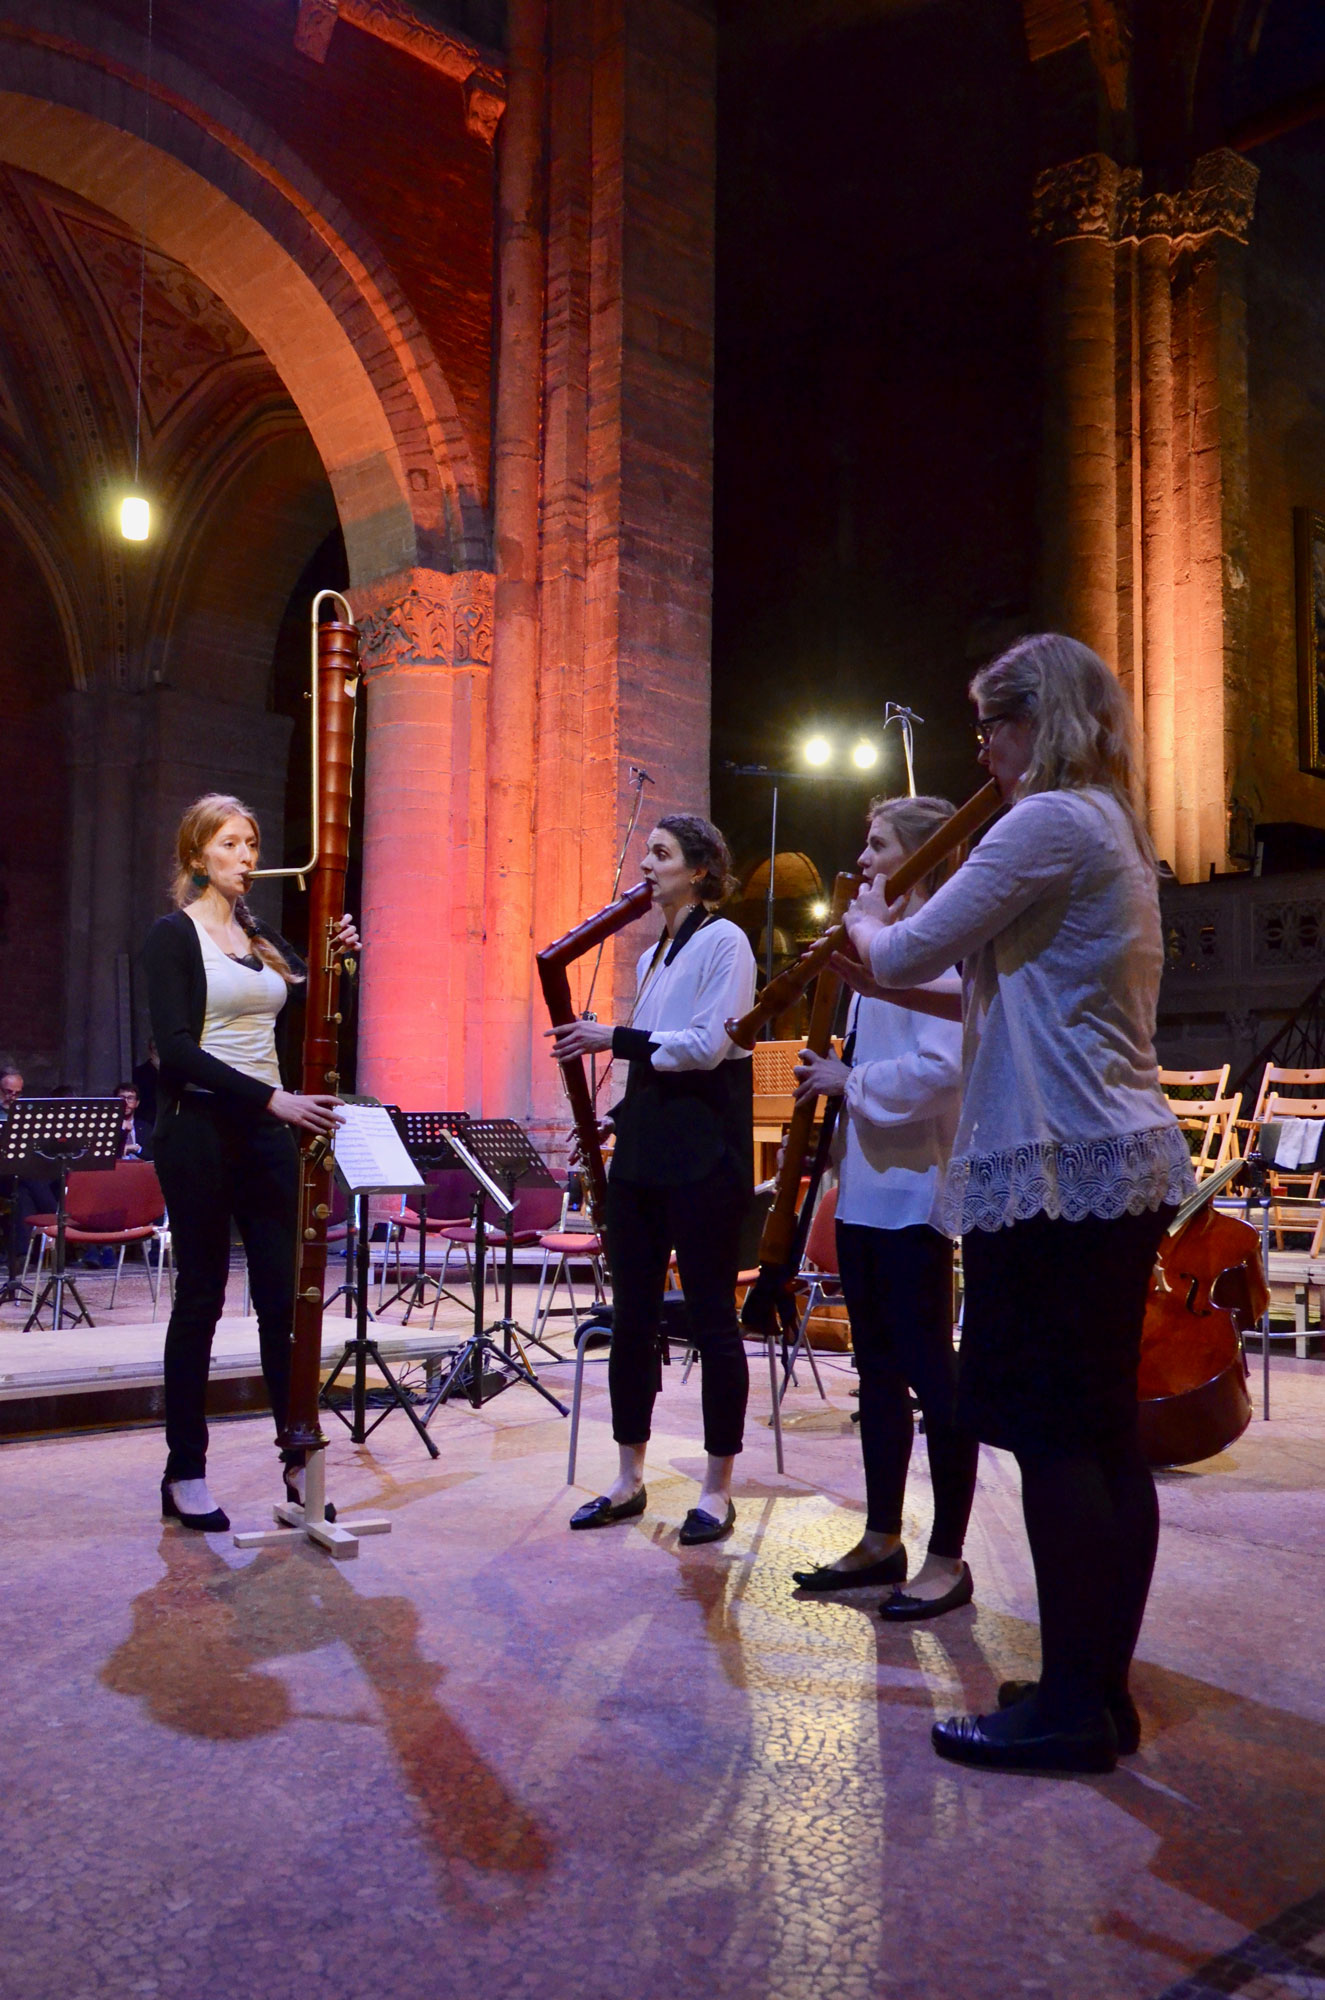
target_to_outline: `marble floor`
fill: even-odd
[[[998,1679],[1036,1670],[1034,1603],[1011,1462],[986,1451],[969,1547],[977,1603],[932,1625],[884,1631],[872,1614],[878,1591],[835,1603],[796,1600],[788,1571],[842,1548],[861,1518],[848,1374],[831,1374],[827,1406],[804,1387],[788,1401],[787,1477],[776,1475],[759,1370],[730,1540],[687,1552],[675,1540],[700,1467],[698,1385],[668,1370],[642,1521],[572,1537],[565,1518],[613,1463],[601,1365],[588,1392],[578,1494],[565,1488],[566,1425],[527,1388],[437,1413],[435,1465],[397,1414],[360,1450],[334,1437],[329,1484],[342,1509],[384,1511],[393,1529],[338,1566],[303,1543],[248,1554],[156,1519],[162,1440],[151,1430],[0,1446],[4,1584],[0,1596],[0,1990],[7,2000],[226,2000],[324,1995],[333,2000],[573,2000],[960,2000],[1044,1994],[1079,2000],[1237,1991],[1252,2000],[1325,1993],[1325,1578],[1325,1365],[1276,1359],[1274,1414],[1215,1462],[1163,1478],[1160,1563],[1135,1684],[1146,1732],[1142,1751],[1107,1778],[1018,1778],[960,1771],[932,1756],[928,1722],[955,1707],[989,1706]],[[255,1417],[214,1426],[211,1479],[238,1526],[261,1525],[276,1485],[268,1423]],[[930,1502],[922,1445],[913,1468],[907,1539],[922,1547]]]

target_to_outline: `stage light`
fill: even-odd
[[[828,764],[832,754],[831,744],[824,736],[817,734],[808,739],[803,746],[803,755],[806,762],[813,767],[820,768]]]
[[[852,750],[852,760],[856,767],[862,771],[871,769],[878,763],[879,751],[877,745],[866,739],[862,739]]]
[[[828,917],[830,908],[829,904],[822,900],[816,900],[810,906],[810,915],[816,921],[823,921]]]
[[[120,512],[120,527],[123,538],[133,541],[147,541],[150,533],[150,509],[148,501],[141,496],[131,495],[123,499]]]

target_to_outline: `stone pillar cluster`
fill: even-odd
[[[1197,160],[1184,189],[1146,192],[1141,175],[1097,153],[1045,170],[1035,185],[1034,228],[1045,248],[1044,612],[1047,620],[1091,644],[1119,672],[1144,728],[1152,830],[1160,853],[1186,881],[1227,866],[1227,817],[1239,728],[1246,722],[1247,684],[1247,378],[1243,258],[1254,207],[1257,170],[1240,155],[1222,148]]]
[[[612,0],[516,0],[511,9],[508,102],[500,136],[492,573],[412,570],[348,592],[365,637],[368,727],[360,1073],[365,1090],[411,1106],[442,1105],[527,1120],[541,1142],[556,1147],[569,1124],[534,975],[534,951],[608,902],[630,804],[629,763],[646,765],[655,782],[650,809],[707,809],[712,416],[714,30],[703,9]],[[638,949],[629,938],[605,953],[594,1006],[610,1013]],[[593,967],[573,973],[581,1002]]]

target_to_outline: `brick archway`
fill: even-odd
[[[377,248],[295,157],[246,110],[173,58],[157,57],[154,76],[150,148],[132,134],[143,126],[141,42],[85,9],[64,10],[80,37],[53,48],[34,21],[29,38],[0,40],[0,160],[65,186],[137,229],[145,211],[150,240],[205,281],[263,347],[309,427],[335,493],[355,586],[420,565],[441,569],[479,566],[487,559],[488,534],[473,452],[437,360]]]

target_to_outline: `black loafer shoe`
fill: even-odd
[[[969,1567],[963,1563],[960,1577],[947,1592],[934,1599],[927,1600],[912,1596],[897,1588],[879,1607],[879,1617],[886,1622],[898,1622],[930,1619],[969,1604],[973,1596],[973,1581]]]
[[[1139,1750],[1141,1739],[1141,1723],[1139,1713],[1129,1693],[1110,1702],[1108,1706],[1117,1734],[1119,1755],[1130,1756]],[[1001,1683],[998,1689],[997,1698],[999,1709],[1006,1709],[1038,1691],[1039,1680],[1012,1680]]]
[[[807,1571],[793,1572],[793,1580],[798,1589],[812,1593],[836,1592],[888,1584],[898,1584],[905,1581],[908,1571],[907,1553],[904,1547],[900,1547],[890,1555],[869,1564],[847,1569],[823,1566]]]
[[[1096,1720],[1074,1731],[1053,1731],[1006,1741],[992,1737],[985,1730],[986,1717],[962,1715],[932,1725],[931,1738],[936,1753],[949,1760],[984,1769],[1030,1772],[1108,1773],[1115,1768],[1118,1752],[1117,1734],[1111,1717],[1106,1711]]]
[[[734,1526],[736,1517],[734,1504],[729,1501],[725,1517],[720,1521],[700,1508],[693,1508],[688,1511],[678,1537],[680,1546],[692,1546],[719,1540],[729,1534]]]
[[[577,1509],[570,1519],[570,1527],[575,1530],[596,1529],[623,1520],[640,1516],[644,1513],[647,1503],[646,1488],[642,1488],[626,1502],[614,1503],[605,1495],[601,1495]]]

